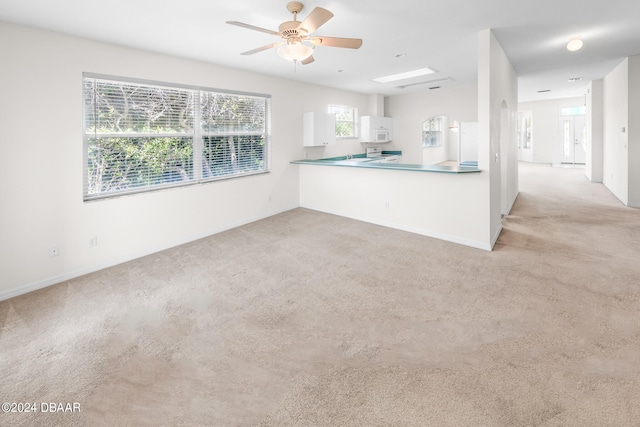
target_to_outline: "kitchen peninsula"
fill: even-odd
[[[404,170],[410,171],[427,172],[453,173],[457,174],[462,173],[476,173],[482,171],[474,166],[458,166],[436,165],[430,165],[408,164],[392,162],[388,161],[383,158],[381,160],[369,158],[362,154],[350,156],[344,156],[312,160],[307,159],[292,161],[292,164],[320,165],[327,166],[342,166],[381,169]]]
[[[474,166],[449,166],[394,163],[379,159],[370,160],[365,154],[312,160],[307,159],[290,162],[299,166],[300,184],[300,206],[436,238],[490,251],[484,231],[489,213],[482,193],[489,175]]]

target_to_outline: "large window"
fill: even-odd
[[[84,147],[85,161],[84,194],[85,200],[214,180],[269,172],[268,151],[270,136],[270,96],[219,92],[207,89],[166,85],[158,83],[152,84],[86,75],[84,79]]]
[[[331,113],[336,114],[336,138],[358,138],[357,130],[358,126],[357,127],[358,112],[357,108],[345,106],[333,105],[329,105],[328,112]]]

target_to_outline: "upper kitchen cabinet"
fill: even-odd
[[[361,128],[360,141],[368,143],[386,143],[391,141],[393,137],[393,119],[389,117],[367,116],[361,116]]]
[[[324,146],[336,143],[336,117],[334,113],[304,112],[303,133],[303,146]]]

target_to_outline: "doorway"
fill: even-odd
[[[560,120],[559,138],[561,157],[561,163],[566,164],[576,164],[583,165],[586,163],[587,137],[586,120],[584,111],[584,107],[570,107],[561,109]]]

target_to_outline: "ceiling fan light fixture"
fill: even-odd
[[[582,40],[578,37],[571,39],[566,46],[567,50],[572,51],[576,51],[582,48],[583,44]]]
[[[291,38],[295,40],[288,40],[286,45],[279,47],[277,50],[278,55],[284,59],[294,62],[300,62],[306,59],[313,54],[313,47],[303,43],[300,38]]]
[[[275,47],[279,56],[286,60],[307,65],[315,61],[313,54],[315,46],[320,46],[357,49],[363,44],[361,39],[337,37],[317,36],[310,38],[311,34],[334,16],[332,12],[321,7],[316,7],[301,21],[297,20],[298,13],[304,8],[303,4],[297,1],[292,1],[287,4],[287,10],[293,14],[293,20],[282,22],[276,31],[236,21],[226,21],[228,24],[266,33],[282,38],[286,40],[270,44],[241,53],[241,55],[252,55]]]

